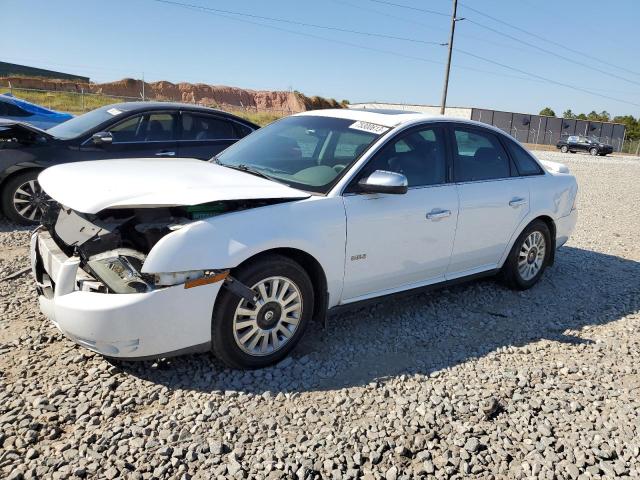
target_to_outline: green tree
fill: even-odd
[[[555,117],[556,115],[554,111],[549,107],[544,107],[539,113],[539,115]]]
[[[593,110],[587,114],[587,119],[591,121],[596,121],[600,120],[598,113]]]
[[[632,140],[636,140],[640,139],[640,117],[637,119],[630,115],[626,115],[622,116],[617,116],[613,118],[613,122],[625,124],[626,128],[626,138]]]
[[[571,119],[575,119],[576,117],[576,116],[572,111],[571,109],[567,109],[562,115],[563,118]]]
[[[583,114],[585,113],[581,113],[579,114],[574,118],[581,120],[588,120],[587,115]]]
[[[610,114],[607,111],[603,110],[599,115],[601,121],[605,122],[609,122],[611,118]]]

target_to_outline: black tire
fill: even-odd
[[[501,270],[501,276],[504,283],[510,288],[517,290],[525,290],[530,288],[537,283],[543,274],[548,264],[551,253],[552,244],[550,231],[546,223],[541,220],[535,220],[528,225],[520,235],[514,244]],[[543,236],[545,246],[544,257],[541,262],[541,266],[535,275],[530,278],[525,278],[521,272],[518,265],[521,251],[524,248],[525,240],[536,231]],[[525,261],[529,262],[528,256]]]
[[[567,153],[569,150],[567,146],[566,145],[562,145],[564,146],[561,146],[560,151],[563,153]]]
[[[272,277],[282,277],[291,282],[296,286],[301,297],[302,311],[297,326],[289,339],[278,349],[269,354],[259,355],[253,355],[245,352],[236,339],[234,332],[234,319],[236,310],[243,300],[224,287],[220,292],[214,308],[212,323],[212,347],[214,355],[228,366],[232,368],[245,369],[253,369],[267,367],[280,361],[292,351],[303,335],[313,315],[314,303],[314,293],[312,283],[306,271],[296,262],[285,256],[273,254],[258,259],[232,272],[233,277],[250,288],[262,281]],[[257,307],[260,317],[264,309],[268,309],[268,303],[261,307]],[[261,330],[258,334],[269,330]]]
[[[23,225],[34,225],[39,223],[42,213],[39,205],[44,205],[49,197],[44,194],[37,181],[40,170],[31,170],[16,175],[10,178],[3,187],[1,196],[2,210],[5,216],[11,221]],[[17,206],[23,204],[27,206],[25,202],[16,204],[15,199],[24,201],[28,198],[37,198],[29,209],[21,213]],[[31,186],[30,182],[34,182],[33,184],[36,195],[30,197],[17,193],[19,188],[25,185],[29,186],[26,191],[30,191]]]
[[[599,153],[597,148],[591,148],[589,151],[589,153],[593,156],[597,156],[598,154]]]

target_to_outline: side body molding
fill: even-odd
[[[343,287],[346,232],[346,220],[342,197],[323,197],[315,196],[307,199],[225,214],[192,223],[162,238],[151,250],[142,268],[144,273],[176,272],[193,270],[233,268],[259,253],[278,248],[290,248],[300,250],[314,257],[323,268],[327,281],[330,307],[340,302]]]

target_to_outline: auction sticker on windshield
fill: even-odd
[[[382,134],[388,131],[390,128],[384,126],[372,123],[361,121],[357,121],[348,127],[350,128],[377,134]]]
[[[122,113],[122,111],[116,108],[111,108],[106,111],[113,116],[114,116],[118,115]]]

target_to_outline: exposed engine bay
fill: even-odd
[[[141,293],[160,287],[173,285],[201,277],[207,273],[215,274],[215,271],[171,272],[156,274],[142,273],[142,266],[149,252],[163,237],[192,222],[228,213],[290,201],[290,199],[263,199],[219,201],[193,206],[142,208],[107,209],[95,214],[86,214],[54,204],[44,214],[42,223],[60,249],[69,257],[79,257],[80,268],[92,277],[78,286],[82,289],[106,293]]]

